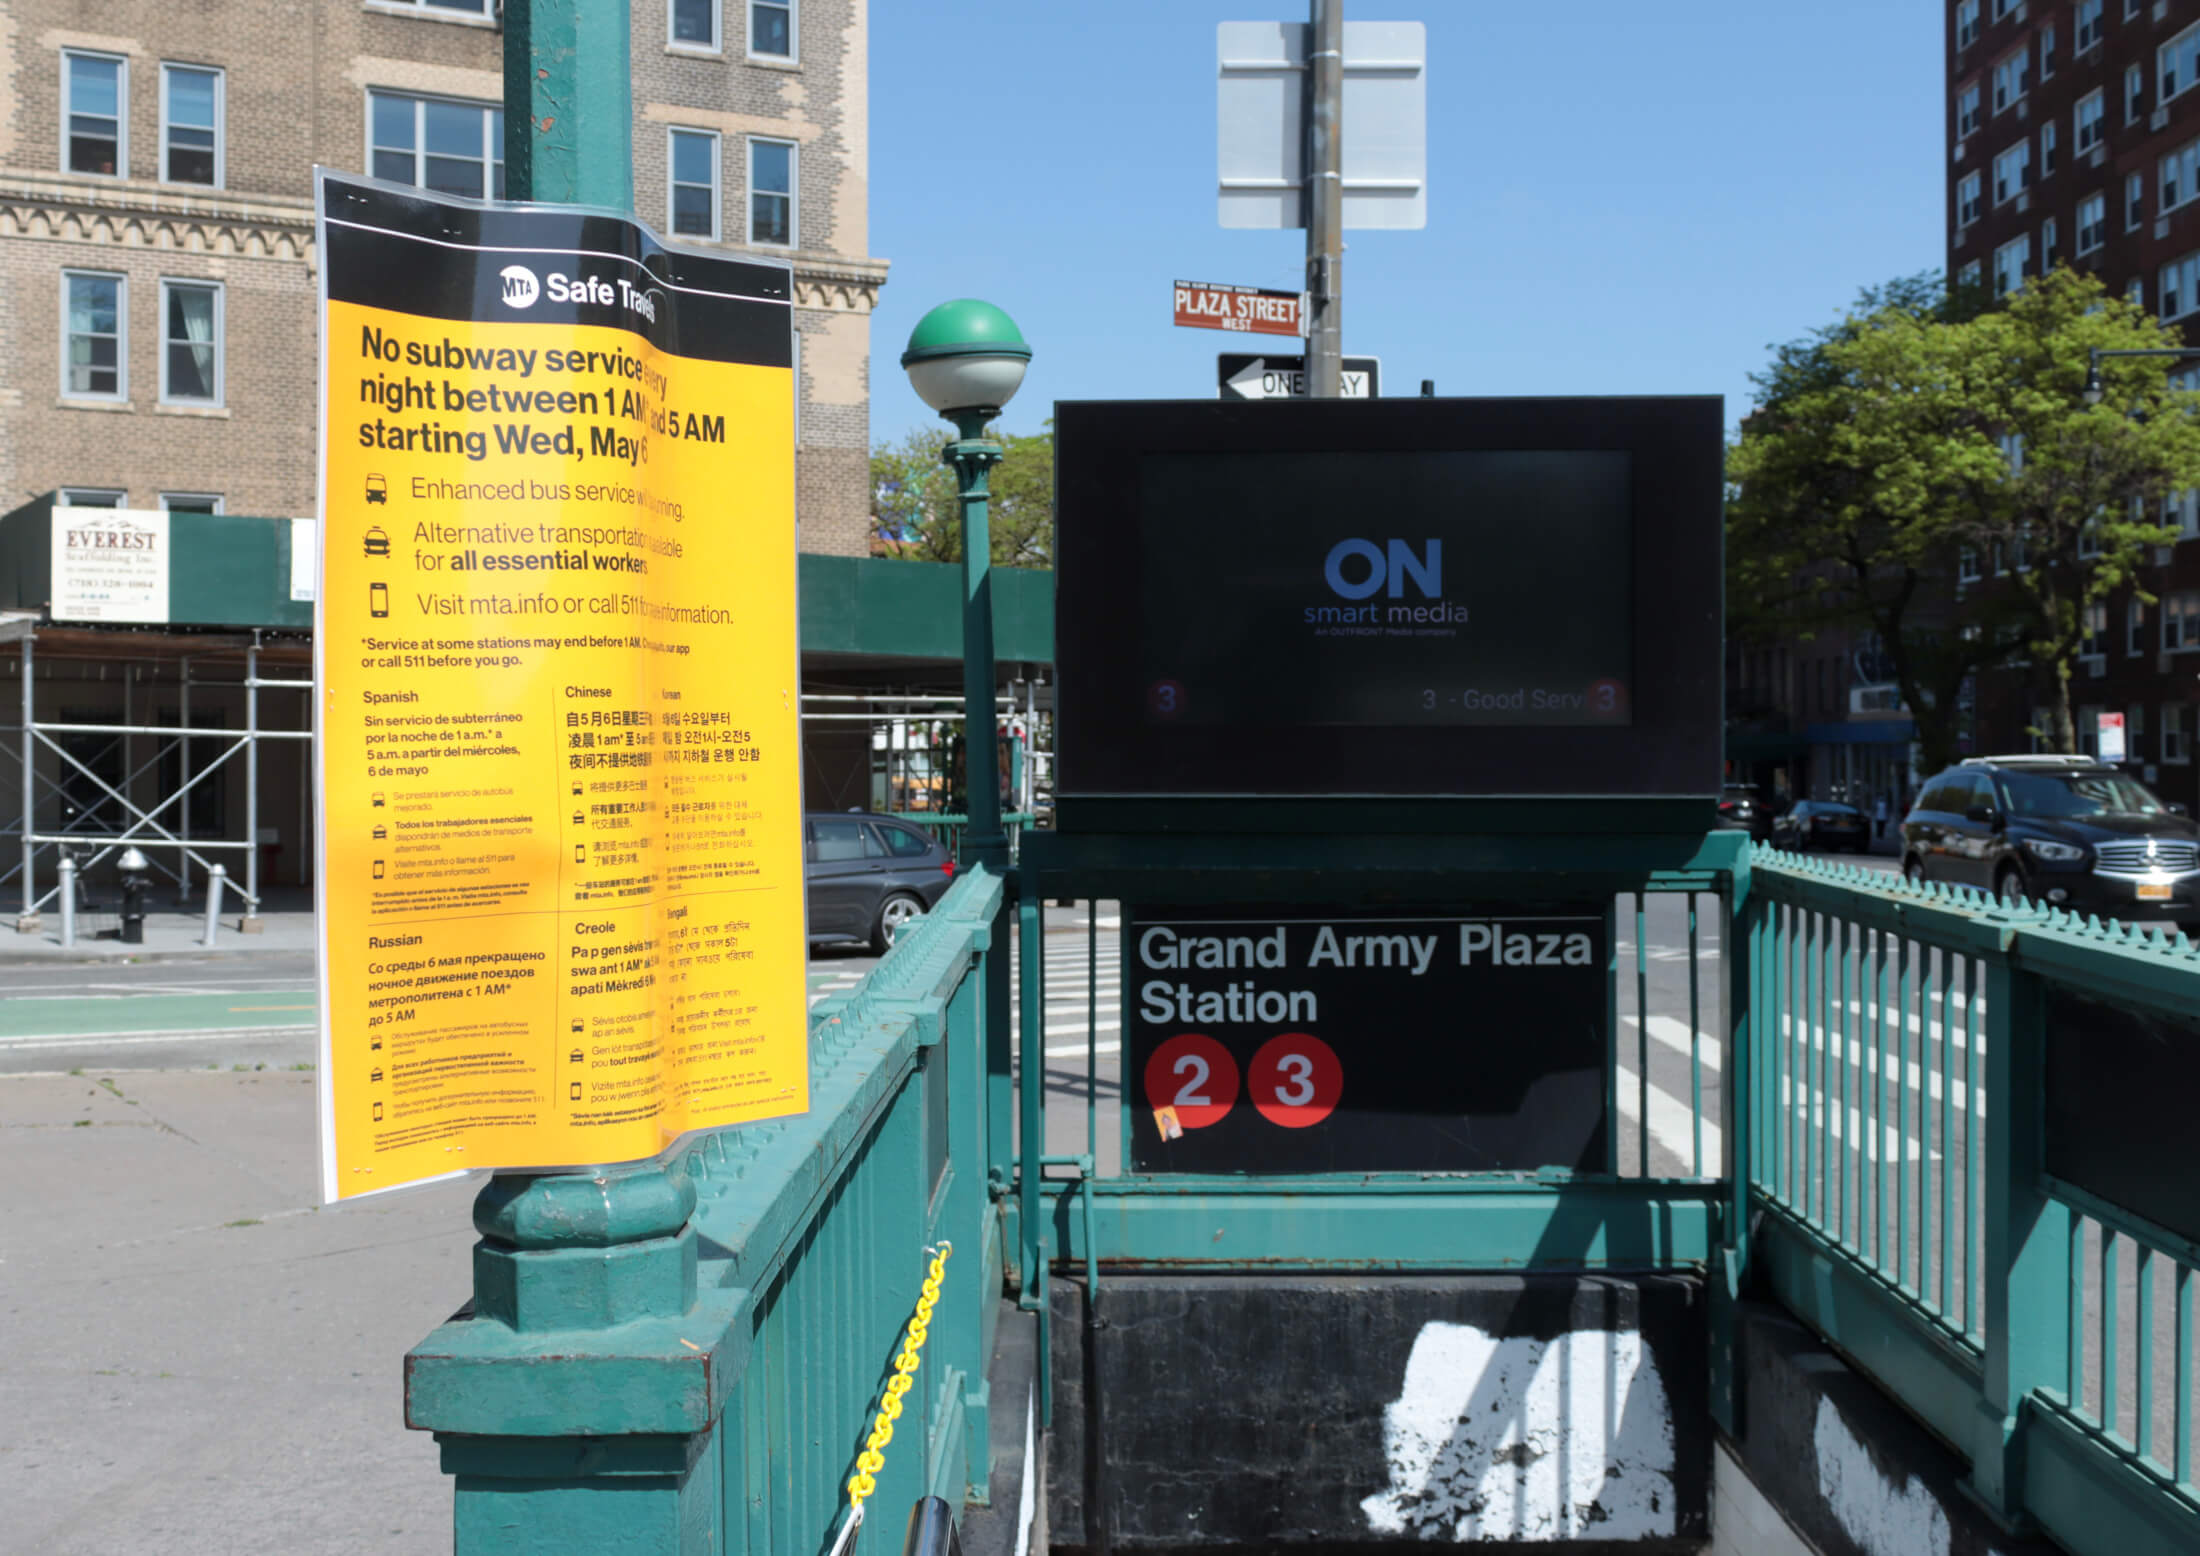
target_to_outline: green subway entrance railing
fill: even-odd
[[[1002,1281],[1002,1247],[984,1170],[986,1029],[981,997],[1004,885],[982,868],[960,878],[935,910],[910,926],[862,988],[811,1013],[812,1112],[801,1118],[710,1132],[670,1158],[659,1227],[596,1227],[579,1199],[562,1218],[509,1225],[479,1210],[475,1302],[413,1350],[406,1363],[407,1423],[437,1433],[445,1471],[456,1478],[455,1547],[461,1556],[538,1551],[775,1552],[811,1556],[827,1548],[927,1268],[926,1247],[951,1241],[956,1252],[874,1493],[885,1508],[987,1486],[986,1367]],[[655,1244],[685,1266],[671,1297],[621,1284],[617,1255]]]
[[[2200,952],[2169,937],[1838,867],[1798,863],[1759,850],[1743,924],[1750,988],[1753,1129],[1746,1162],[1756,1223],[1748,1255],[1776,1296],[1970,1461],[1972,1490],[2006,1522],[2032,1521],[2080,1556],[2200,1550],[2191,1420],[2196,1388],[2191,1281],[2200,1253],[2194,1240],[2061,1175],[2112,1178],[2123,1197],[2173,1201],[2190,1168],[2148,1169],[2167,1152],[2190,1158],[2147,1095],[2200,1051]]]
[[[965,814],[920,811],[886,812],[902,822],[923,828],[939,840],[960,860],[963,854],[962,841],[969,819]],[[1022,834],[1035,823],[1031,812],[1006,812],[1000,818],[1008,839],[1011,860],[1016,859]]]

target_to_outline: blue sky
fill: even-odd
[[[1413,394],[1430,377],[1441,394],[1723,393],[1732,424],[1768,347],[1832,318],[1861,287],[1943,262],[1943,10],[1929,0],[1681,0],[1656,7],[1611,0],[1351,0],[1348,19],[1424,21],[1428,34],[1429,225],[1420,232],[1348,231],[1343,322],[1346,352],[1380,357],[1389,394]],[[894,262],[873,323],[872,439],[889,440],[931,420],[897,363],[912,325],[935,302],[974,294],[1006,307],[1036,348],[1031,373],[1004,421],[1011,432],[1038,431],[1055,399],[1211,397],[1217,351],[1242,349],[1246,337],[1171,326],[1170,283],[1177,278],[1297,288],[1304,264],[1301,231],[1221,231],[1215,216],[1215,25],[1222,20],[1305,19],[1298,0],[871,0],[871,252]]]

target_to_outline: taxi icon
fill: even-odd
[[[386,479],[380,474],[370,473],[365,476],[365,501],[370,504],[387,504],[387,494]]]
[[[389,538],[385,531],[379,526],[370,526],[365,532],[363,538],[365,555],[369,557],[387,557],[392,553]]]

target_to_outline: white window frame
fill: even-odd
[[[1978,0],[1957,0],[1954,15],[1955,45],[1958,50],[1966,48],[1976,41],[1979,35],[1981,6]]]
[[[1958,180],[1956,220],[1958,227],[1968,227],[1979,219],[1982,208],[1982,176],[1976,169]]]
[[[2126,125],[2134,123],[2144,116],[2145,73],[2141,66],[2134,64],[2126,68],[2124,86],[2124,99],[2126,111]]]
[[[1994,206],[1999,207],[2025,192],[2031,163],[2031,144],[2028,138],[2016,142],[1995,157],[1992,165]],[[2005,166],[2013,167],[2014,176],[2005,180]]]
[[[101,508],[127,506],[127,489],[72,486],[59,488],[55,493],[57,506],[85,506]],[[76,500],[85,497],[100,499],[114,499],[110,501],[95,501],[86,505]]]
[[[2082,155],[2101,144],[2105,137],[2105,97],[2102,89],[2097,88],[2078,99],[2073,109],[2074,139],[2074,154]]]
[[[2143,172],[2134,171],[2127,174],[2124,195],[2124,230],[2129,233],[2143,224],[2146,181]]]
[[[1973,546],[1965,545],[1959,548],[1958,565],[1958,583],[1978,582],[1982,577],[1978,552]]]
[[[2082,256],[2099,250],[2105,244],[2105,193],[2096,193],[2079,199],[2076,209],[2076,253]],[[2087,217],[2088,208],[2096,208],[2096,219],[2089,224]]]
[[[493,141],[495,150],[484,162],[484,198],[497,198],[496,173],[504,165],[502,135],[491,136],[490,129],[503,103],[392,87],[371,86],[362,94],[364,114],[364,172],[375,177],[374,105],[377,97],[404,101],[414,106],[414,177],[409,186],[426,190],[424,162],[427,157],[424,104],[437,102],[478,110],[484,115],[484,147]]]
[[[2145,304],[2145,285],[2143,277],[2134,276],[2127,284],[2125,294],[2126,300],[2135,306],[2143,308]]]
[[[2039,268],[2042,275],[2049,273],[2053,267],[2055,250],[2059,236],[2057,222],[2052,216],[2042,221],[2040,232]]]
[[[679,0],[666,0],[665,18],[666,32],[666,47],[668,51],[716,56],[724,53],[724,14],[725,0],[706,0],[710,15],[710,39],[707,43],[681,39],[676,36],[676,14]]]
[[[218,493],[164,492],[158,494],[160,510],[166,512],[178,511],[173,505],[179,502],[189,502],[194,503],[208,502],[213,505],[210,510],[192,509],[179,511],[209,511],[217,515],[224,513],[224,496]]]
[[[2158,167],[2158,214],[2167,214],[2200,197],[2200,139],[2196,139],[2161,157]]]
[[[1974,82],[1956,95],[1956,139],[1962,142],[1978,132],[1981,122],[1981,110],[1982,90],[1978,83]]]
[[[800,0],[785,0],[784,6],[774,3],[772,9],[784,8],[788,16],[788,30],[789,52],[784,55],[760,53],[753,48],[754,32],[754,13],[759,0],[742,0],[744,25],[743,53],[752,61],[781,65],[796,65],[800,63]]]
[[[2159,521],[2163,526],[2177,530],[2176,543],[2200,537],[2200,488],[2188,488],[2168,493],[2163,500]]]
[[[2079,657],[2090,659],[2106,659],[2108,627],[2108,609],[2105,601],[2094,601],[2086,606],[2084,616],[2084,633],[2079,650]]]
[[[2142,657],[2146,651],[2145,624],[2145,605],[2139,600],[2134,598],[2126,602],[2126,657]]]
[[[2194,23],[2157,48],[2157,74],[2158,106],[2165,104],[2189,90],[2200,80],[2200,23]],[[2193,57],[2181,80],[2175,74],[2175,53],[2181,49],[2187,50]]]
[[[2164,320],[2182,318],[2200,308],[2200,298],[2193,295],[2196,288],[2200,288],[2200,250],[2170,261],[2161,267],[2160,292],[2158,298],[2158,316]]]
[[[801,237],[799,196],[801,163],[801,147],[797,141],[778,137],[752,135],[745,137],[745,164],[743,225],[744,241],[751,247],[799,249]],[[784,145],[789,152],[788,228],[789,236],[785,245],[761,242],[755,237],[754,200],[757,194],[755,175],[755,149],[760,144]]]
[[[2022,287],[2025,277],[2024,273],[2031,260],[2031,238],[2029,234],[2021,234],[1994,249],[1993,257],[1995,296],[2005,296]],[[2014,259],[2014,275],[2009,274],[2005,263],[2012,255]]]
[[[222,189],[226,187],[226,71],[224,67],[200,65],[177,61],[162,61],[159,72],[158,177],[164,183],[175,182],[170,175],[169,161],[170,145],[170,78],[172,72],[181,70],[214,77],[213,180],[211,184],[188,183],[182,187]]]
[[[60,51],[60,123],[59,168],[65,175],[77,177],[127,179],[129,175],[130,62],[127,56],[96,50],[69,48]],[[70,122],[71,116],[70,61],[77,58],[110,62],[118,65],[117,96],[116,170],[112,175],[75,170],[70,163]]]
[[[158,404],[203,409],[220,408],[226,404],[225,285],[222,281],[183,277],[162,277],[159,284],[158,367]],[[213,392],[211,398],[177,396],[171,392],[169,381],[169,357],[171,342],[167,334],[170,296],[179,289],[212,292]]]
[[[1994,0],[1992,15],[1992,19],[1997,22],[2001,20],[2009,14],[2021,0]]]
[[[2039,133],[2040,153],[2040,178],[2044,180],[2054,173],[2057,153],[2059,149],[2059,136],[2056,122],[2051,118],[2042,123]]]
[[[2160,642],[2163,653],[2178,654],[2200,652],[2200,589],[2171,592],[2166,591],[2160,596],[2159,613],[2161,620]],[[2177,632],[2172,631],[2173,624],[2179,624]]]
[[[2074,57],[2099,44],[2105,32],[2105,0],[2077,0],[2073,7]]]
[[[1983,261],[1976,259],[1972,259],[1964,264],[1958,271],[1957,276],[1958,285],[1964,287],[1975,287],[1983,281]]]
[[[666,206],[665,229],[667,235],[677,240],[722,242],[724,203],[723,187],[722,140],[720,132],[706,129],[668,125],[666,129]],[[710,145],[710,167],[711,223],[707,236],[680,232],[675,223],[675,198],[678,187],[696,187],[676,182],[675,145],[678,137],[684,135],[706,139]]]
[[[2053,73],[2053,58],[2057,37],[2057,30],[2053,22],[2049,21],[2041,27],[2039,37],[2039,79],[2043,82],[2051,78]]]
[[[1993,111],[1998,114],[2013,106],[2027,94],[2030,62],[2030,48],[2028,44],[2005,56],[1994,64],[1991,74],[1993,89]]]
[[[59,386],[61,399],[76,402],[125,403],[129,397],[129,279],[126,273],[75,267],[60,272],[59,305]],[[116,284],[116,388],[112,393],[73,389],[70,383],[70,283],[75,278],[110,280]]]

